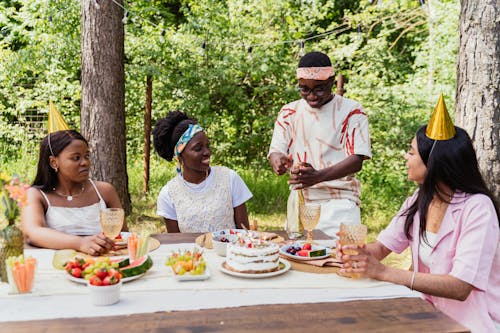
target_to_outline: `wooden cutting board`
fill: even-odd
[[[291,266],[291,269],[303,272],[305,272],[323,274],[327,274],[338,273],[340,269],[339,267],[323,266],[320,267],[291,260],[289,258],[285,258],[290,262]]]

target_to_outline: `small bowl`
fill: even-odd
[[[213,246],[213,247],[218,255],[225,257],[226,255],[227,244],[230,242],[225,242],[217,240],[215,238],[212,240]]]
[[[213,247],[218,255],[225,257],[226,253],[227,244],[235,241],[238,239],[238,235],[235,233],[245,234],[248,232],[243,229],[225,229],[220,231],[214,232],[212,234],[212,239]]]
[[[116,303],[119,301],[122,282],[121,281],[116,284],[107,286],[95,286],[87,283],[91,299],[92,304],[99,306],[111,305]]]

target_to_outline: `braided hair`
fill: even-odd
[[[174,154],[174,149],[179,139],[186,130],[190,124],[197,124],[197,121],[193,118],[189,117],[186,113],[179,111],[171,111],[163,118],[157,121],[153,130],[153,144],[155,149],[160,156],[168,161],[172,161]]]

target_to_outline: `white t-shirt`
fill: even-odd
[[[253,195],[239,175],[233,169],[228,169],[230,178],[230,182],[232,201],[233,208],[234,208],[248,201]],[[167,219],[178,220],[175,207],[172,199],[169,194],[169,186],[173,179],[171,179],[160,191],[157,202],[157,215],[161,216]],[[187,188],[189,192],[196,193],[202,193],[208,190],[213,182],[214,178],[214,172],[210,172],[210,173],[206,180],[199,184],[194,184],[183,181],[183,182],[187,183]],[[175,177],[181,177],[179,174]],[[218,167],[212,167],[213,169]]]

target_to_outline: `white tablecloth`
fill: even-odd
[[[32,293],[23,295],[9,295],[9,286],[5,283],[0,283],[0,322],[58,318],[121,315],[162,311],[189,310],[272,304],[334,302],[351,300],[408,297],[420,297],[419,293],[413,292],[406,287],[367,279],[354,280],[341,277],[335,274],[321,274],[307,273],[291,270],[282,275],[263,279],[247,279],[229,276],[221,272],[220,267],[225,258],[217,256],[213,250],[206,250],[204,254],[211,277],[204,281],[176,281],[173,277],[170,269],[165,266],[166,258],[171,251],[180,248],[193,248],[193,244],[164,245],[150,254],[153,260],[153,267],[140,279],[123,284],[119,303],[104,308],[92,305],[85,285],[81,285],[68,280],[64,271],[58,271],[52,268],[53,250],[25,250],[25,255],[35,257],[38,262],[37,274],[35,278],[35,285]]]

